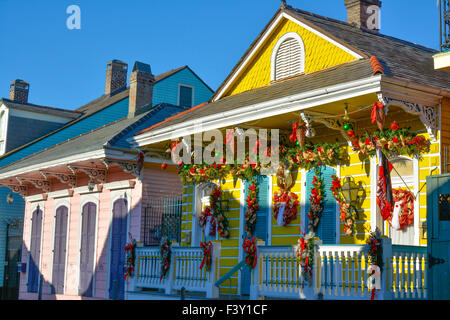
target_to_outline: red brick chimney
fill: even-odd
[[[382,3],[378,0],[345,0],[345,5],[347,9],[347,22],[357,27],[361,27],[367,29],[378,32],[380,28],[380,11]]]
[[[17,80],[12,81],[10,85],[10,92],[9,99],[15,102],[21,103],[24,104],[28,103],[29,85],[30,84],[20,79],[15,79]]]
[[[152,105],[153,91],[155,80],[153,74],[152,74],[150,65],[140,62],[136,61],[129,79],[130,84],[129,93],[129,113],[128,117],[133,117],[141,112],[144,107]]]
[[[118,60],[113,60],[107,63],[107,70],[105,88],[105,94],[111,96],[125,89],[127,85],[127,76],[128,64],[122,61]]]

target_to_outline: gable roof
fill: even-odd
[[[0,169],[0,174],[5,174],[14,170],[28,167],[89,152],[105,150],[109,147],[114,147],[135,152],[127,141],[127,138],[142,129],[160,121],[166,116],[186,110],[186,108],[163,103],[155,106],[149,111],[141,114],[133,118],[123,118],[70,139],[45,149],[41,150],[22,159],[5,166]]]
[[[265,37],[277,21],[283,16],[316,31],[358,55],[361,60],[375,55],[383,65],[386,75],[402,79],[406,79],[421,84],[449,90],[450,86],[450,76],[448,72],[434,70],[434,64],[432,56],[438,51],[406,41],[378,33],[362,28],[356,27],[351,24],[287,6],[279,9],[249,48],[214,94],[210,101],[215,101],[221,98],[226,88],[234,82],[234,78],[245,65],[246,61],[257,47],[263,42]]]
[[[203,79],[198,76],[188,65],[186,65],[181,67],[180,67],[166,72],[159,75],[155,76],[155,83],[157,83],[181,71],[185,69],[187,69],[199,80],[212,92],[214,92],[214,90],[209,87],[203,80]]]

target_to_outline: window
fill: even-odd
[[[186,107],[191,108],[193,105],[193,92],[194,88],[191,86],[184,85],[180,85],[179,88],[179,105],[183,107]]]
[[[291,32],[282,36],[278,41],[273,50],[272,57],[272,81],[277,81],[303,73],[305,68],[305,52],[303,42],[300,36],[297,33]]]

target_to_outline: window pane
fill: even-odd
[[[191,87],[181,86],[180,87],[180,106],[187,107],[192,107],[192,93],[193,89]]]

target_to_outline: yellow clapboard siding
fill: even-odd
[[[231,249],[228,249],[223,247],[221,249],[221,256],[224,257],[238,257],[239,253],[239,249],[235,248]],[[222,243],[223,245],[223,242]]]
[[[276,246],[281,245],[279,246],[288,245],[297,245],[298,237],[299,236],[289,236],[285,237],[272,237],[272,245]]]
[[[272,227],[272,236],[283,235],[299,235],[299,231],[297,227],[298,226],[293,226],[290,224],[289,226],[283,227],[278,227],[276,226]]]
[[[232,267],[236,266],[238,262],[239,262],[237,258],[236,259],[228,258],[226,259],[220,259],[220,266],[223,267]]]
[[[288,32],[296,32],[301,36],[305,46],[305,72],[306,74],[318,71],[338,65],[351,61],[356,60],[353,56],[310,31],[287,19],[283,18],[279,26],[275,29],[255,55],[227,91],[224,96],[233,95],[270,84],[271,80],[271,58],[273,49],[281,36]]]
[[[370,165],[368,167],[361,164],[357,164],[355,165],[345,166],[341,166],[341,177],[358,175],[370,173]],[[369,171],[366,172],[366,170],[369,170]]]

